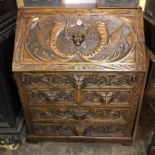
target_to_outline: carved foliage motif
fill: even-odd
[[[125,92],[121,91],[123,92],[119,91],[113,92],[103,91],[105,92],[101,91],[94,91],[88,92],[89,91],[85,92],[84,93],[84,102],[87,103],[92,104],[90,103],[95,103],[110,104],[129,104],[130,92],[127,92],[123,91]]]
[[[76,109],[70,108],[71,109],[61,108],[57,109],[53,108],[46,108],[42,109],[38,108],[32,108],[32,114],[34,119],[44,119],[49,120],[53,119],[58,120],[65,120],[70,119],[79,121],[86,120],[92,120],[94,119],[102,121],[105,120],[126,120],[128,115],[128,110],[124,110],[104,109],[93,109],[75,108]]]
[[[74,103],[75,101],[75,95],[74,91],[70,90],[55,90],[50,89],[46,90],[28,90],[27,93],[28,98],[30,103],[37,103],[35,104],[42,103],[62,103],[60,104]]]
[[[27,37],[27,46],[29,51],[32,56],[40,60],[45,61],[53,61],[58,60],[58,61],[81,62],[88,62],[97,61],[112,62],[117,61],[125,57],[131,50],[133,46],[133,34],[130,28],[125,23],[122,19],[115,16],[110,16],[106,15],[104,16],[81,16],[53,17],[45,19],[41,19],[35,22],[30,26],[29,31]]]
[[[37,86],[41,85],[42,86],[49,86],[58,87],[73,86],[75,80],[73,76],[71,75],[73,74],[67,73],[69,74],[59,73],[53,73],[47,74],[49,73],[40,73],[32,74],[34,73],[29,73],[27,74],[25,73],[21,75],[21,79],[24,83],[24,84],[28,85]]]
[[[93,136],[100,137],[107,136],[111,136],[111,134],[116,134],[120,136],[123,136],[124,134],[124,128],[123,126],[107,125],[91,125],[87,126],[77,125],[47,125],[35,124],[34,123],[33,128],[36,134],[48,134],[56,136],[58,135],[61,136]]]
[[[92,87],[93,88],[99,87],[101,88],[107,86],[117,87],[121,86],[133,86],[139,80],[137,75],[119,73],[111,74],[93,73],[93,76],[92,74],[72,73],[66,73],[68,74],[60,73],[51,73],[53,74],[47,73],[35,73],[37,74],[29,73],[25,73],[21,75],[21,80],[27,85],[38,86],[40,85],[45,86],[60,87],[64,87],[69,86],[76,87],[78,82],[80,82],[82,88]]]

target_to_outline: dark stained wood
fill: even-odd
[[[25,114],[26,122],[28,130],[28,140],[34,141],[47,140],[60,140],[81,141],[102,140],[107,142],[111,141],[115,142],[128,143],[133,141],[136,132],[145,84],[148,65],[148,59],[145,52],[142,13],[141,9],[104,9],[56,8],[21,8],[18,13],[18,17],[15,46],[13,64],[13,71],[18,87]]]

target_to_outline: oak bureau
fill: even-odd
[[[131,9],[125,8],[66,8],[62,6],[58,7],[39,7],[35,8],[29,7],[19,9],[18,14],[14,55],[13,62],[13,71],[18,87],[25,115],[28,132],[27,140],[32,141],[50,140],[57,141],[93,141],[120,142],[126,144],[132,142],[135,136],[142,101],[146,78],[148,62],[145,50],[143,28],[143,17],[141,9],[137,7]]]

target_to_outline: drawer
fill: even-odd
[[[108,90],[98,90],[94,91],[90,90],[84,90],[82,94],[83,94],[83,104],[90,105],[104,105],[104,107],[106,106],[110,107],[113,106],[117,107],[130,106],[130,101],[132,94],[132,90],[119,90],[113,91],[114,89],[110,90],[112,91]]]
[[[118,123],[118,122],[123,124],[128,123],[130,115],[130,110],[127,108],[104,108],[92,108],[74,107],[67,107],[69,108],[63,107],[60,108],[56,107],[31,107],[30,110],[31,115],[33,123],[34,122],[60,122],[65,123],[63,122],[70,123],[84,123],[84,124],[89,122],[90,123],[110,123],[108,122],[114,123]]]
[[[94,73],[96,72],[90,73],[66,73],[62,72],[64,73],[24,73],[19,76],[20,80],[25,86],[32,87],[47,87],[51,86],[53,88],[76,88],[80,86],[82,88],[110,88],[124,88],[136,86],[134,85],[137,84],[137,83],[139,79],[139,75],[135,73],[136,74],[130,73],[103,73]]]
[[[41,135],[58,136],[83,136],[100,137],[109,137],[114,136],[116,137],[131,136],[131,128],[128,127],[128,125],[97,125],[99,124],[93,125],[89,124],[85,125],[69,124],[50,124],[34,123],[33,126],[33,133],[37,135]]]
[[[49,89],[28,89],[26,90],[26,94],[28,101],[29,104],[38,104],[36,105],[41,104],[43,105],[48,104],[54,104],[58,105],[65,104],[75,104],[76,102],[76,94],[75,90],[56,89],[52,89],[53,88]]]
[[[74,87],[75,80],[73,76],[71,75],[73,74],[66,73],[68,74],[64,73],[65,74],[59,73],[23,73],[23,75],[22,73],[20,77],[19,75],[20,80],[22,81],[25,86],[38,87],[47,87],[51,86],[55,88],[60,88],[58,87],[62,88],[69,87]]]

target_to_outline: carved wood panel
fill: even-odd
[[[129,121],[130,110],[128,108],[118,109],[119,108],[113,109],[108,108],[110,109],[92,108],[94,109],[80,107],[72,108],[74,107],[69,107],[67,108],[63,107],[59,108],[53,107],[32,107],[30,111],[31,111],[32,118],[34,122],[39,122],[43,121],[50,122],[57,122],[80,123],[90,122],[92,123],[99,122],[97,123],[106,122],[120,122],[125,123]]]
[[[146,62],[145,56],[144,37],[142,31],[142,20],[138,20],[142,15],[141,10],[137,9],[67,9],[63,8],[59,9],[54,8],[52,9],[48,8],[44,9],[32,9],[24,9],[19,12],[18,29],[16,40],[15,49],[13,68],[14,71],[24,70],[25,71],[101,71],[131,71],[129,70],[138,71],[144,71],[146,68],[145,62]]]
[[[120,60],[126,56],[130,52],[134,45],[133,40],[134,35],[132,31],[126,23],[121,19],[115,16],[107,17],[109,16],[83,16],[79,16],[55,17],[51,17],[46,19],[42,19],[33,23],[28,30],[27,39],[26,37],[27,42],[26,45],[30,54],[35,58],[44,61],[57,61],[80,62],[95,62],[99,61],[106,62],[114,62]],[[111,26],[112,24],[116,26],[113,29]]]
[[[37,123],[33,124],[33,130],[35,134],[43,135],[60,136],[86,136],[99,137],[103,137],[107,136],[110,137],[111,135],[120,136],[118,137],[126,136],[125,134],[125,130],[129,130],[131,133],[131,129],[127,129],[128,126],[126,125],[127,126],[115,125],[81,125],[71,124],[73,125],[59,124],[44,124]]]

